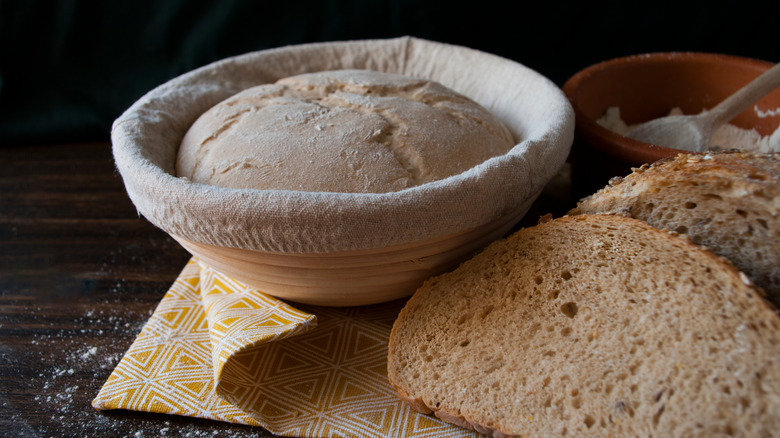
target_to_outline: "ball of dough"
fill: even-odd
[[[400,75],[364,70],[338,70],[299,75],[244,90],[214,106],[199,117],[183,137],[177,159],[177,174],[194,182],[240,189],[270,189],[327,192],[364,193],[392,192],[445,178],[467,170],[494,156],[504,154],[515,145],[513,136],[500,120],[475,102],[435,82]]]

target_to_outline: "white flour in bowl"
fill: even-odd
[[[775,152],[780,152],[780,126],[770,136],[763,136],[754,129],[744,129],[731,124],[725,124],[714,133],[710,143],[710,150],[739,149],[745,151],[764,153]],[[619,106],[608,107],[602,117],[596,120],[598,124],[618,134],[625,136],[635,125],[629,125],[621,118]],[[673,108],[668,115],[682,115],[680,108]]]

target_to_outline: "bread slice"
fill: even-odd
[[[613,179],[608,186],[579,202],[576,208],[570,211],[569,215],[603,212],[625,212],[656,227],[686,234],[696,243],[710,247],[716,253],[729,259],[767,293],[768,297],[776,306],[780,306],[780,154],[724,153],[684,154],[637,169],[627,177]]]
[[[724,436],[774,436],[780,429],[780,319],[745,276],[726,260],[676,234],[661,231],[641,221],[617,215],[567,216],[516,232],[505,240],[498,241],[452,272],[428,280],[407,302],[394,324],[389,342],[388,378],[402,399],[422,413],[434,413],[444,420],[496,436]]]

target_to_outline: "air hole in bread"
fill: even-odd
[[[542,284],[544,280],[542,276],[537,276],[534,280],[537,285],[538,285]]]
[[[494,309],[494,307],[493,305],[489,305],[484,308],[483,309],[481,313],[481,319],[485,319]]]
[[[774,197],[771,195],[767,194],[762,190],[756,190],[753,194],[754,196],[762,198],[768,200],[774,200]]]
[[[470,344],[470,340],[466,339],[466,340],[460,342],[459,345],[461,347],[466,347]]]
[[[712,200],[722,200],[722,196],[712,193],[709,193],[701,195],[702,198]]]
[[[572,330],[570,327],[565,327],[561,329],[561,335],[563,336],[567,336],[571,334]]]
[[[689,231],[687,226],[681,225],[675,229],[676,232],[680,234],[687,234],[688,232]]]
[[[549,295],[550,300],[554,300],[558,298],[560,294],[560,290],[556,290],[558,289],[551,291]]]
[[[595,423],[595,419],[590,415],[586,415],[584,421],[587,428],[591,428]]]
[[[565,279],[563,280],[568,280],[572,278],[572,274],[568,271],[563,271],[561,274],[561,278]]]
[[[580,409],[582,402],[580,398],[578,397],[576,397],[572,399],[572,407],[575,409]]]
[[[659,410],[655,413],[652,419],[653,424],[656,426],[658,425],[660,418],[663,413],[665,409],[665,405],[662,405]]]
[[[687,209],[695,209],[697,206],[698,205],[694,202],[689,201],[685,203],[684,206]]]
[[[744,210],[740,209],[736,209],[736,214],[744,218],[747,217],[748,213]]]
[[[576,315],[578,311],[578,307],[576,303],[572,302],[567,302],[560,307],[561,312],[563,313],[570,318],[574,318]]]

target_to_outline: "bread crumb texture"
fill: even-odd
[[[494,436],[645,436],[649,437],[682,436],[775,436],[780,428],[780,318],[730,263],[697,245],[635,219],[616,215],[565,216],[518,232],[494,244],[454,271],[428,280],[407,303],[394,324],[389,345],[388,376],[401,397],[418,410]]]
[[[195,182],[240,189],[270,189],[333,192],[374,193],[394,192],[464,172],[492,157],[508,152],[516,144],[511,133],[498,118],[473,101],[435,82],[400,75],[364,70],[337,70],[295,76],[245,90],[211,108],[195,121],[182,140],[177,159],[177,175]]]
[[[656,227],[688,235],[694,242],[708,247],[731,261],[767,293],[768,297],[776,306],[780,306],[780,154],[733,153],[684,154],[636,169],[628,177],[615,179],[610,185],[582,201],[569,214],[609,212],[625,212]]]

